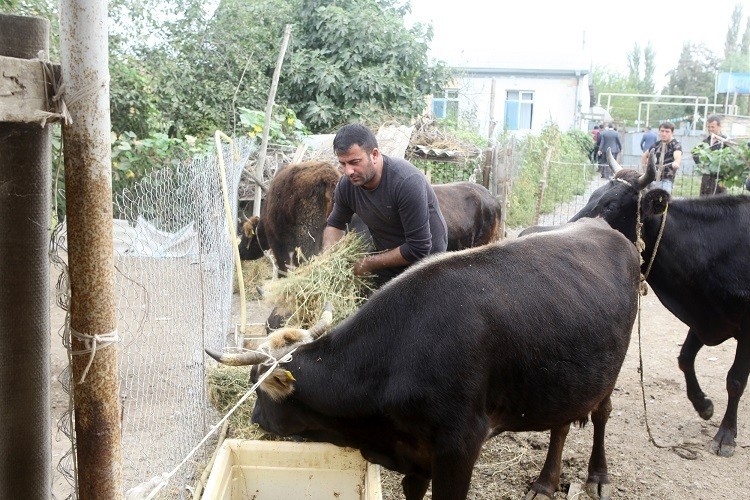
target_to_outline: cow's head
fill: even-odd
[[[641,174],[635,170],[622,168],[616,161],[608,149],[607,154],[608,161],[615,174],[614,178],[593,192],[585,207],[570,219],[571,222],[584,217],[602,217],[615,229],[619,231],[632,241],[636,241],[636,226],[639,195],[643,194],[640,204],[641,218],[661,213],[669,199],[669,195],[666,191],[659,189],[645,190],[656,177],[655,158],[651,158],[645,173]]]
[[[206,353],[220,363],[231,366],[253,366],[251,377],[253,381],[257,381],[269,368],[273,360],[280,360],[294,349],[305,344],[311,343],[320,337],[328,328],[332,321],[332,307],[327,303],[320,319],[310,330],[295,328],[283,328],[275,331],[254,350],[238,353],[220,353],[206,348]],[[294,391],[294,378],[289,371],[278,365],[259,387],[276,402],[282,400]]]
[[[263,250],[268,248],[262,223],[258,216],[254,216],[242,223],[241,227],[239,247],[240,258],[243,260],[255,260],[260,258],[264,255]]]

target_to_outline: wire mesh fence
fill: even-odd
[[[233,269],[233,246],[229,235],[216,156],[206,156],[181,165],[152,172],[133,188],[114,196],[115,293],[120,341],[119,350],[120,399],[122,404],[122,452],[124,485],[126,490],[165,473],[171,476],[158,498],[188,498],[195,479],[202,471],[210,446],[199,449],[181,468],[177,468],[219,417],[211,407],[206,394],[206,370],[203,351],[205,347],[222,348],[230,328]],[[222,150],[229,193],[237,193],[240,175],[253,149],[251,142],[242,140]],[[60,460],[58,470],[68,477],[71,485],[70,497],[75,498],[73,453]],[[72,418],[69,413],[61,421],[61,428],[73,441]],[[65,253],[61,248],[52,259],[64,270]],[[69,369],[58,378],[68,390],[71,382]],[[230,196],[230,213],[237,214],[237,196]],[[59,283],[59,297],[68,294],[64,278]],[[65,308],[67,298],[57,302]]]

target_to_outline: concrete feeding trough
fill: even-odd
[[[379,466],[367,462],[356,449],[338,447],[327,443],[309,443],[226,439],[219,450],[202,498],[206,500],[244,499],[265,500],[309,499],[356,500],[382,500]]]

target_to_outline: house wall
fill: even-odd
[[[495,135],[503,132],[506,95],[509,90],[534,91],[534,103],[531,130],[518,130],[518,133],[539,132],[547,122],[555,122],[563,131],[575,128],[587,131],[587,123],[583,123],[579,118],[579,113],[588,111],[589,105],[588,75],[574,76],[553,76],[531,75],[526,76],[490,75],[467,75],[459,78],[459,114],[464,117],[469,115],[481,134],[488,135],[492,111],[496,120]],[[495,79],[495,99],[494,110],[490,109],[492,80]]]

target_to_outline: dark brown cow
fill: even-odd
[[[471,182],[459,182],[447,184],[437,184],[432,186],[434,190],[448,229],[448,251],[460,250],[483,245],[496,241],[500,238],[500,229],[501,209],[500,204],[490,192],[481,185]]]
[[[240,255],[243,260],[253,260],[263,256],[263,251],[270,249],[281,272],[285,272],[290,265],[295,266],[299,264],[297,247],[306,258],[318,254],[322,249],[322,233],[333,206],[333,192],[340,175],[332,165],[324,162],[310,162],[287,165],[276,174],[271,183],[265,199],[265,210],[260,218],[254,217],[244,223],[244,231],[240,243]]]
[[[458,252],[446,252],[425,258],[379,289],[358,311],[323,336],[318,325],[309,331],[288,328],[274,332],[260,347],[278,360],[296,348],[290,361],[276,367],[260,386],[252,417],[261,427],[282,436],[296,436],[358,448],[366,459],[405,474],[402,484],[406,500],[422,500],[431,480],[433,500],[461,500],[467,495],[475,461],[485,440],[502,432],[551,430],[547,459],[527,498],[552,499],[558,487],[564,442],[571,423],[584,423],[591,417],[594,427],[586,490],[594,498],[610,498],[612,492],[605,453],[605,428],[611,409],[610,397],[626,353],[637,308],[639,269],[638,253],[625,237],[601,220],[588,219],[551,231]],[[210,355],[229,365],[256,364],[251,373],[254,382],[270,368],[262,351],[227,356],[207,350]]]

